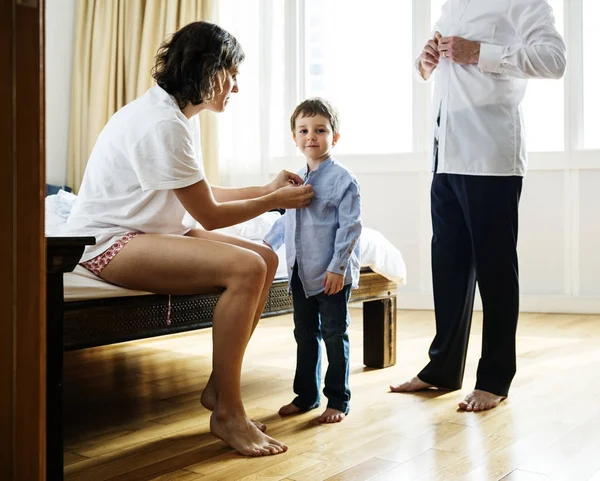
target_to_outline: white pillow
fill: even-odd
[[[215,232],[219,232],[244,238],[250,240],[262,242],[262,241],[273,225],[281,215],[279,212],[267,212],[255,218],[239,224],[225,228],[215,230]]]
[[[57,195],[50,195],[45,198],[45,234],[48,236],[52,236],[52,232],[59,226],[65,222],[65,220],[62,216],[58,214],[57,209]]]
[[[71,212],[74,203],[77,195],[59,189],[58,194],[46,196],[45,201],[45,236],[61,235],[58,230],[66,221]]]
[[[361,246],[361,267],[369,267],[375,272],[395,282],[400,286],[405,285],[406,281],[406,266],[400,251],[379,231],[369,228],[363,227],[360,246]]]

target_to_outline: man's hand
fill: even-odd
[[[454,63],[465,65],[477,64],[479,62],[480,44],[461,37],[454,37],[442,37],[438,43],[438,48],[442,58],[445,58]]]
[[[283,187],[291,185],[302,185],[303,183],[302,178],[296,174],[285,170],[282,170],[273,181],[268,184],[267,187],[270,192],[273,192]]]
[[[314,193],[311,185],[291,185],[288,182],[287,186],[277,189],[272,195],[276,197],[277,206],[278,208],[289,209],[306,207],[312,200]]]
[[[324,284],[325,287],[324,292],[327,295],[332,295],[338,293],[343,287],[344,276],[339,274],[333,273],[328,271],[325,273]]]
[[[438,50],[438,42],[442,35],[436,31],[434,37],[427,42],[419,58],[420,60],[420,72],[423,78],[427,80],[438,65],[440,54]]]

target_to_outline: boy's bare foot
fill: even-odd
[[[257,428],[253,422],[243,415],[239,416],[223,417],[213,411],[210,420],[210,427],[211,433],[223,441],[242,455],[251,456],[260,456],[281,454],[289,448],[284,444],[263,433]]]
[[[301,411],[302,410],[292,403],[288,403],[290,404],[285,405],[280,408],[278,412],[281,416],[285,416],[300,413]]]
[[[323,413],[318,419],[319,423],[334,423],[341,422],[346,416],[344,412],[331,408],[327,408]]]
[[[434,386],[421,380],[421,379],[416,376],[410,380],[401,384],[395,385],[391,385],[390,388],[391,392],[397,392],[402,393],[411,392],[415,392],[428,389]]]
[[[201,395],[201,403],[204,407],[210,411],[214,411],[216,404],[216,393],[213,385],[212,376],[211,376],[206,386]],[[267,429],[267,426],[265,424],[255,420],[251,420],[260,431],[264,433]]]
[[[460,410],[471,412],[478,412],[493,409],[502,401],[507,398],[505,397],[499,396],[489,392],[476,389],[466,396],[464,400],[459,403]]]

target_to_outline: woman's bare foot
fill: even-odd
[[[201,395],[201,403],[204,407],[210,411],[214,411],[216,404],[216,393],[211,376],[206,386]],[[265,424],[255,420],[250,420],[262,433],[266,432],[267,428]]]
[[[212,375],[202,393],[201,396],[201,403],[207,410],[213,411],[216,405],[216,392],[212,380]]]
[[[434,387],[433,385],[425,382],[416,376],[410,380],[401,384],[395,385],[391,385],[390,388],[391,392],[397,392],[401,393],[410,392],[415,392],[428,389]]]
[[[344,412],[331,408],[327,408],[323,413],[318,419],[319,423],[335,423],[340,422],[344,419],[346,415]]]
[[[469,412],[478,412],[493,409],[502,401],[507,398],[505,397],[499,396],[489,392],[476,389],[466,396],[464,400],[458,404],[460,409]]]
[[[251,456],[260,456],[281,454],[289,448],[284,444],[263,433],[257,428],[253,422],[243,415],[225,417],[218,415],[214,410],[210,419],[210,427],[211,433],[223,441],[242,455]]]
[[[285,405],[280,408],[278,412],[281,416],[285,416],[300,413],[301,411],[302,410],[292,403],[288,403],[290,404]]]

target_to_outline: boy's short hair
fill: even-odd
[[[318,97],[314,97],[305,100],[298,105],[291,116],[290,121],[292,133],[295,133],[295,125],[297,118],[301,115],[308,117],[313,117],[317,115],[321,115],[327,118],[330,122],[334,135],[339,133],[339,112],[333,107],[331,103],[324,99]]]
[[[218,93],[227,71],[236,71],[246,57],[241,46],[234,36],[215,24],[198,20],[189,24],[180,29],[169,39],[162,44],[157,53],[152,74],[157,84],[176,99],[180,108],[184,108],[189,103],[197,105],[210,100]]]

